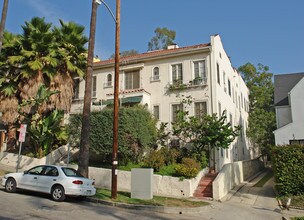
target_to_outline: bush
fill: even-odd
[[[276,187],[278,191],[281,196],[288,195],[304,195],[304,174],[303,170],[304,164],[304,146],[293,145],[291,146],[280,146],[272,147],[271,152],[272,164],[274,172]]]
[[[161,167],[165,166],[165,157],[162,153],[162,152],[158,150],[154,150],[147,154],[144,160],[144,166],[146,167],[153,168],[155,172],[158,172],[161,168]]]
[[[119,116],[118,153],[119,165],[125,165],[130,162],[137,163],[142,160],[144,151],[148,150],[155,145],[157,133],[156,122],[149,111],[143,106],[134,106],[136,107],[123,108],[125,107],[119,109]],[[93,154],[101,155],[101,163],[110,163],[112,159],[113,131],[113,108],[106,108],[101,111],[92,112],[90,116],[91,127],[90,134],[90,150]],[[75,140],[72,143],[73,146],[79,146],[81,129],[81,115],[71,115],[70,117],[69,130],[70,140]]]
[[[175,164],[177,159],[180,155],[181,154],[180,151],[174,148],[163,147],[159,150],[160,152],[164,157],[165,161],[165,165],[170,165]]]
[[[201,167],[199,163],[195,160],[191,158],[183,158],[182,160],[182,164],[179,164],[176,168],[176,173],[179,177],[180,176],[187,178],[191,178],[196,177],[199,171],[200,171],[200,167]]]

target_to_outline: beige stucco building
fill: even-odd
[[[160,122],[168,122],[169,129],[176,116],[175,111],[186,106],[179,105],[183,94],[185,97],[190,95],[195,100],[188,109],[191,115],[200,114],[203,110],[209,114],[227,112],[227,119],[233,126],[238,125],[242,126],[241,134],[227,150],[220,150],[216,152],[216,163],[218,171],[225,164],[235,161],[249,159],[254,156],[248,140],[246,136],[246,132],[249,106],[249,91],[244,82],[240,74],[233,68],[229,58],[224,49],[219,35],[211,36],[210,42],[193,46],[181,47],[174,45],[169,46],[168,49],[149,52],[123,58],[120,67],[119,88],[120,92],[119,97],[121,105],[132,105],[136,103],[147,105],[148,108]],[[92,91],[92,110],[103,109],[106,105],[113,103],[114,87],[114,60],[105,60],[103,61],[95,62],[94,67]],[[76,84],[75,91],[75,95],[72,107],[72,113],[82,112],[83,99],[84,95],[84,80],[80,79],[75,79]]]

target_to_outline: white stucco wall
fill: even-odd
[[[289,144],[289,141],[294,139],[298,140],[300,139],[304,139],[304,116],[303,112],[304,108],[304,100],[303,96],[304,86],[304,78],[302,78],[295,86],[290,92],[289,99],[290,97],[290,104],[292,121],[288,124],[274,131],[275,137],[275,141],[276,145],[284,145]],[[280,118],[280,115],[276,116]]]
[[[226,164],[224,165],[222,169],[219,173],[216,178],[213,182],[213,199],[216,200],[220,200],[224,198],[232,188],[243,182],[252,176],[260,171],[264,167],[262,161],[258,158],[253,160],[242,161]]]

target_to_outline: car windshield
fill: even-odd
[[[61,168],[65,175],[69,177],[83,177],[79,172],[72,168],[63,167]]]

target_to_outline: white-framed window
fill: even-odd
[[[227,73],[223,72],[223,80],[224,88],[224,92],[228,93],[227,92],[226,81],[226,74]]]
[[[128,90],[132,89],[136,89],[140,88],[140,71],[138,70],[133,70],[131,71],[126,71],[124,75],[125,77],[125,89]]]
[[[194,104],[195,110],[194,108],[195,112],[194,113],[196,117],[199,117],[203,115],[207,114],[207,102],[195,102]]]
[[[152,71],[152,77],[151,81],[156,81],[160,79],[160,71],[159,67],[154,67]]]
[[[182,67],[183,69],[182,63],[177,63],[179,64],[172,64],[171,67],[172,72],[171,73],[171,77],[172,83],[176,83],[181,84],[183,81],[183,71]]]
[[[222,103],[218,102],[218,116],[220,117],[222,114],[222,109],[221,104]]]
[[[92,79],[92,97],[95,98],[97,94],[97,76],[93,76]]]
[[[183,110],[183,104],[172,104],[171,108],[172,110],[171,114],[172,116],[172,122],[175,122],[177,119],[177,115],[179,111]]]
[[[229,78],[228,80],[228,93],[230,97],[231,95],[231,83]]]
[[[160,113],[159,109],[160,111],[159,105],[154,105],[153,108],[153,114],[155,119],[159,120],[160,118]]]
[[[105,85],[103,86],[106,87],[112,87],[113,85],[113,79],[111,78],[113,78],[112,74],[109,73],[107,76]]]
[[[193,62],[194,76],[194,80],[198,79],[205,80],[206,78],[206,71],[205,60],[198,60],[200,61],[195,61]]]
[[[220,75],[220,68],[218,62],[217,65],[217,81],[219,85],[221,84]]]

